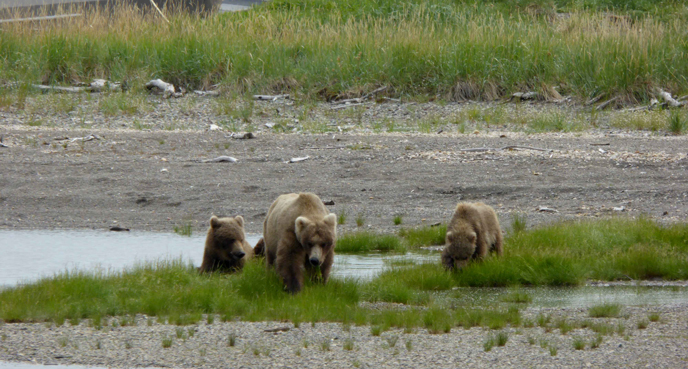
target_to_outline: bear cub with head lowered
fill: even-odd
[[[200,272],[211,272],[215,271],[224,272],[232,272],[242,269],[245,261],[253,257],[253,249],[245,239],[244,226],[244,220],[242,216],[219,218],[213,215],[210,220],[210,227],[207,234],[202,265],[199,269]]]
[[[442,263],[447,270],[460,269],[466,266],[470,260],[484,258],[491,251],[496,252],[497,255],[501,255],[503,238],[498,219],[494,210],[490,206],[480,203],[459,203],[449,224],[446,235],[446,245],[441,257]]]
[[[274,265],[287,290],[292,293],[298,293],[303,288],[304,273],[308,273],[311,278],[317,277],[317,270],[320,270],[323,284],[327,282],[334,258],[334,252],[336,241],[336,215],[328,211],[319,197],[311,193],[292,194],[280,195],[270,207],[264,223],[263,243],[262,247],[266,257],[268,265]],[[262,244],[259,240],[259,249]]]

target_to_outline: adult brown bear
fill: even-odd
[[[446,236],[446,245],[441,257],[442,263],[446,269],[459,269],[467,265],[470,260],[485,258],[489,251],[493,251],[498,255],[502,255],[503,237],[497,216],[492,207],[479,202],[477,203],[459,203],[448,226]]]
[[[263,247],[268,265],[274,265],[287,290],[292,293],[298,293],[303,288],[304,273],[308,273],[311,278],[316,278],[319,269],[323,283],[327,282],[334,258],[334,252],[336,241],[336,215],[328,211],[319,197],[311,193],[291,194],[280,195],[272,204],[264,222]]]

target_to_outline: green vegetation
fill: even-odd
[[[601,305],[597,305],[589,308],[588,312],[590,317],[598,318],[603,317],[618,317],[621,311],[621,306],[618,304],[603,304]]]
[[[357,253],[375,251],[385,251],[406,252],[406,248],[398,237],[391,235],[378,234],[364,231],[365,232],[358,232],[345,234],[337,239],[336,250],[337,253]]]
[[[547,99],[571,93],[584,99],[600,95],[634,101],[648,99],[654,87],[661,86],[679,95],[688,91],[688,61],[684,56],[688,41],[683,35],[688,13],[682,1],[556,0],[433,0],[429,1],[361,0],[324,1],[278,0],[241,12],[202,16],[168,12],[169,24],[153,13],[146,15],[132,7],[122,6],[111,14],[103,10],[69,8],[64,11],[86,15],[36,27],[26,21],[3,25],[3,36],[0,45],[0,80],[25,82],[38,80],[56,84],[90,80],[99,77],[126,82],[130,86],[141,86],[152,77],[187,87],[203,87],[218,83],[231,94],[289,92],[320,99],[362,95],[380,85],[390,86],[388,94],[416,97],[420,101],[439,95],[447,100],[496,99],[517,91],[534,90]],[[248,106],[236,112],[237,119],[250,119],[253,111]],[[554,126],[568,131],[567,123],[553,119]]]
[[[503,296],[501,300],[505,302],[516,303],[528,303],[532,302],[532,297],[525,292],[517,289],[508,293],[507,295]]]
[[[648,317],[649,321],[654,322],[658,322],[660,320],[660,316],[659,313],[651,313]]]
[[[192,226],[190,222],[188,222],[180,226],[176,225],[173,228],[174,233],[184,236],[190,237],[192,234]]]
[[[645,319],[643,319],[637,322],[637,327],[639,330],[646,329],[649,323],[649,321]]]
[[[575,337],[573,341],[573,346],[575,350],[582,350],[584,349],[586,345],[585,340],[581,337]]]
[[[355,219],[357,227],[361,227],[363,226],[365,222],[365,218],[364,218],[362,213],[359,213]]]
[[[128,270],[116,272],[92,271],[68,271],[49,278],[0,291],[0,319],[5,322],[34,321],[51,321],[58,325],[90,318],[89,325],[108,325],[107,317],[120,317],[109,322],[115,325],[137,324],[132,318],[141,313],[157,318],[159,322],[180,325],[197,324],[206,313],[210,324],[215,313],[224,321],[238,318],[249,321],[264,320],[291,320],[296,327],[301,322],[337,321],[345,324],[372,325],[371,333],[379,334],[393,327],[403,328],[408,333],[420,327],[434,333],[450,332],[452,328],[481,326],[494,329],[525,324],[517,307],[486,309],[457,307],[438,297],[438,292],[449,291],[458,286],[577,285],[589,278],[609,280],[630,276],[635,279],[660,277],[668,279],[685,278],[688,271],[688,224],[663,226],[646,219],[635,220],[615,218],[601,221],[566,222],[520,232],[506,238],[505,255],[470,264],[459,273],[446,272],[437,263],[393,266],[370,281],[331,278],[327,285],[307,282],[302,292],[294,297],[286,293],[274,270],[266,270],[263,262],[249,261],[241,273],[200,275],[192,265],[176,261],[142,264]],[[614,303],[590,307],[590,317],[617,317],[622,308]],[[405,311],[371,309],[360,306],[363,301],[400,303],[412,305]],[[539,315],[534,322],[547,330],[558,327],[564,334],[573,328],[570,323],[560,320],[551,325],[549,315]],[[370,249],[383,248],[377,236],[355,234],[339,245],[359,243],[377,245]],[[613,327],[590,320],[581,324],[601,334],[613,331]],[[510,302],[528,301],[529,297],[516,288],[505,298]],[[397,236],[391,238],[389,250],[395,250],[402,242]],[[625,327],[621,321],[616,328],[617,334],[623,334]],[[433,226],[424,233],[437,232]]]
[[[399,234],[404,240],[408,247],[413,248],[417,248],[421,246],[436,245],[443,245],[445,242],[445,238],[447,230],[447,226],[443,224],[444,225],[426,227],[412,228],[403,228],[399,230]]]
[[[398,215],[394,217],[393,221],[394,225],[398,225],[402,224],[402,216],[400,215]]]

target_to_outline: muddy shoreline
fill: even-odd
[[[505,229],[509,226],[512,213],[526,214],[529,225],[566,219],[620,215],[644,215],[665,221],[685,221],[688,216],[688,141],[685,136],[671,137],[646,136],[638,134],[612,135],[601,133],[565,134],[531,134],[499,131],[476,135],[420,134],[285,134],[262,132],[253,140],[228,139],[225,132],[202,131],[150,132],[99,129],[87,130],[28,129],[3,127],[1,135],[10,147],[0,149],[0,229],[107,229],[114,225],[135,230],[171,232],[175,225],[191,224],[194,232],[204,232],[210,215],[243,215],[247,220],[247,232],[260,233],[267,208],[280,193],[311,191],[336,204],[328,207],[337,214],[345,212],[347,221],[339,228],[345,232],[362,228],[393,232],[400,227],[393,224],[394,216],[402,216],[402,227],[447,221],[457,201],[484,201],[495,208]],[[512,145],[542,148],[547,151],[524,149],[464,153],[465,148],[499,148]],[[82,137],[94,133],[99,139],[62,145],[60,138]],[[237,158],[239,163],[203,163],[199,161],[225,155]],[[299,163],[285,163],[291,158],[310,157]],[[361,228],[355,224],[359,216],[365,221]],[[555,211],[539,211],[541,206]]]

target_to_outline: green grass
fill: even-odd
[[[688,118],[686,114],[681,114],[678,110],[670,115],[669,120],[668,127],[669,125],[669,131],[676,135],[682,134],[688,127]]]
[[[583,99],[602,94],[609,97],[619,95],[630,101],[648,99],[657,85],[679,94],[688,90],[688,61],[684,56],[688,41],[682,36],[688,13],[681,1],[559,0],[428,1],[360,0],[325,1],[281,0],[260,5],[245,12],[230,12],[206,17],[168,12],[169,25],[153,14],[124,7],[112,13],[97,10],[67,9],[85,15],[62,22],[53,22],[34,28],[31,23],[19,22],[4,25],[0,50],[0,80],[59,83],[103,77],[125,82],[134,88],[155,77],[186,87],[205,87],[218,83],[231,94],[286,92],[321,99],[360,95],[380,85],[389,86],[388,93],[397,96],[414,96],[419,100],[438,95],[444,100],[497,99],[516,91],[532,90],[547,95],[555,85],[562,95],[572,94]],[[252,109],[244,106],[234,113],[239,120],[251,119]],[[551,119],[554,129],[567,130],[567,123]]]
[[[192,265],[176,261],[141,264],[123,271],[67,271],[45,279],[0,291],[0,320],[5,322],[34,321],[51,321],[58,325],[83,319],[94,319],[90,324],[133,324],[136,313],[158,318],[159,322],[183,326],[197,324],[205,313],[210,321],[215,313],[225,322],[239,318],[248,321],[266,320],[293,321],[295,326],[301,322],[333,321],[345,324],[368,324],[383,331],[395,326],[409,332],[421,326],[434,333],[445,333],[456,327],[486,327],[494,329],[523,324],[518,308],[472,309],[457,307],[449,308],[436,295],[459,286],[483,287],[525,285],[578,285],[588,278],[608,280],[631,277],[635,279],[650,278],[685,279],[688,272],[688,226],[681,224],[663,226],[645,219],[635,220],[615,218],[607,220],[559,223],[529,230],[507,237],[503,257],[489,257],[482,262],[471,264],[458,273],[445,271],[438,263],[392,266],[370,281],[331,278],[327,285],[307,282],[302,292],[295,296],[284,293],[282,284],[274,271],[258,261],[249,261],[241,273],[200,275]],[[362,301],[404,303],[412,306],[406,311],[371,310],[360,306]],[[609,304],[591,307],[590,317],[612,317],[620,315],[620,305]],[[550,327],[549,316],[541,315],[536,318],[537,326],[570,330],[568,324],[558,322]],[[382,244],[377,237],[355,235],[351,239],[363,238],[366,245]],[[528,300],[517,289],[511,292],[510,302]],[[390,244],[399,245],[401,240],[391,235]],[[624,325],[620,324],[615,331],[623,335]],[[604,334],[610,329],[600,326],[597,332]]]
[[[501,298],[501,300],[505,302],[516,303],[528,303],[532,302],[532,297],[525,292],[524,292],[517,289],[510,292],[506,295]]]
[[[404,253],[406,252],[406,248],[398,237],[391,235],[378,234],[370,232],[355,232],[351,233],[345,234],[337,239],[336,250],[337,253],[362,253],[374,251],[391,251]]]
[[[615,318],[619,316],[621,311],[621,305],[617,304],[603,304],[599,305],[593,306],[588,309],[589,316],[596,318],[604,317],[609,318]]]
[[[445,242],[445,238],[447,230],[446,225],[431,227],[403,228],[399,230],[399,236],[403,238],[405,243],[411,248],[417,248],[421,246],[438,245],[443,245]]]
[[[586,345],[586,344],[585,340],[581,337],[575,337],[573,341],[573,346],[575,350],[584,350]]]
[[[192,234],[192,227],[191,223],[188,222],[180,226],[176,225],[173,228],[174,233],[178,234],[178,235],[190,237]]]
[[[401,225],[403,220],[401,215],[398,215],[394,217],[393,221],[394,225]]]

